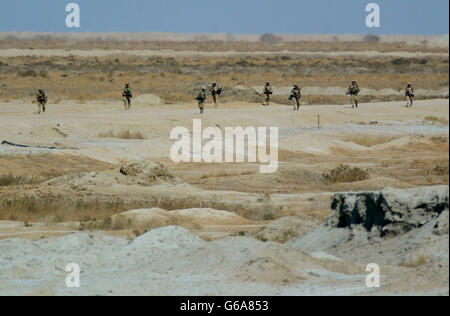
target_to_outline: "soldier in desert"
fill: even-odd
[[[221,95],[222,91],[222,89],[218,86],[216,82],[213,82],[211,86],[210,92],[213,98],[213,99],[215,106],[216,107],[217,107],[220,95]]]
[[[46,92],[42,89],[39,89],[37,94],[36,95],[36,102],[38,105],[38,114],[41,114],[41,109],[44,114],[46,110],[46,106],[48,99]]]
[[[130,110],[131,106],[132,93],[129,83],[125,84],[125,87],[122,93],[122,97],[125,109],[126,110]]]
[[[270,104],[270,97],[273,93],[273,90],[271,85],[269,81],[267,81],[263,89],[263,93],[265,96],[265,103],[262,104],[265,106],[269,106]]]
[[[352,82],[347,91],[347,95],[350,95],[351,97],[352,108],[358,108],[358,95],[360,91],[360,89],[356,81],[352,81]]]
[[[291,94],[289,98],[290,101],[295,100],[294,109],[294,110],[299,111],[300,105],[301,92],[301,88],[296,84],[294,84]]]
[[[204,112],[204,104],[206,100],[206,87],[202,87],[202,88],[196,99],[198,101],[198,105],[200,110],[200,114],[203,114]]]
[[[407,87],[405,89],[405,94],[407,101],[406,107],[412,107],[414,100],[415,95],[414,93],[414,89],[412,85],[413,84],[407,84]]]

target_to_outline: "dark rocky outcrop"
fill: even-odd
[[[392,189],[388,189],[378,192],[342,193],[337,193],[334,197],[331,208],[335,212],[326,220],[326,226],[341,228],[348,228],[352,229],[358,226],[362,226],[369,232],[376,229],[380,234],[381,237],[388,236],[397,236],[405,233],[413,229],[421,227],[432,220],[437,218],[443,211],[449,208],[448,190],[448,186],[432,186],[430,187],[422,187],[406,190]]]

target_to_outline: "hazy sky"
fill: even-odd
[[[448,34],[449,24],[449,0],[267,0],[97,0],[4,0],[0,14],[0,31],[70,32],[153,32],[222,33],[245,33],[260,34],[268,32],[273,33],[331,33],[335,34],[352,33],[396,34]],[[381,6],[381,29],[366,28],[365,21],[366,17],[365,6],[372,1]],[[70,1],[79,4],[81,11],[81,27],[77,29],[68,29],[65,24],[66,13],[65,8]]]

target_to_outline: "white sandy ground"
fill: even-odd
[[[0,145],[0,154],[56,152],[82,155],[111,163],[148,158],[169,158],[171,143],[169,136],[172,129],[181,125],[192,131],[192,120],[202,118],[202,128],[217,127],[223,131],[225,127],[279,127],[279,148],[290,151],[311,153],[328,154],[335,148],[358,150],[368,150],[368,148],[342,139],[346,136],[364,135],[395,136],[404,138],[402,142],[407,143],[408,139],[424,135],[448,135],[448,126],[427,121],[425,117],[434,116],[448,121],[449,113],[449,99],[417,101],[413,108],[405,108],[403,102],[366,103],[356,111],[348,105],[340,106],[330,105],[302,107],[300,112],[294,112],[290,106],[274,105],[267,107],[243,103],[232,103],[220,105],[218,109],[206,108],[206,115],[200,116],[196,104],[164,105],[150,105],[138,104],[129,112],[124,112],[120,103],[99,101],[81,105],[68,101],[55,105],[49,104],[47,113],[43,115],[31,114],[36,110],[34,105],[26,104],[21,101],[12,101],[8,103],[0,103],[0,142],[4,140],[14,143],[36,146],[67,148],[66,150],[53,150],[42,148],[22,148],[5,145]],[[147,138],[143,140],[126,140],[98,137],[102,133],[112,131],[119,132],[123,130],[140,132]]]
[[[0,295],[133,295],[350,295],[373,294],[448,294],[448,289],[436,288],[428,289],[388,289],[383,292],[370,290],[365,285],[366,274],[364,266],[343,261],[325,250],[302,252],[296,243],[286,244],[264,243],[249,237],[232,237],[206,242],[184,228],[170,226],[152,230],[132,241],[99,233],[93,234],[78,232],[66,236],[32,241],[21,239],[0,239]],[[150,158],[167,160],[170,147],[169,134],[173,127],[182,126],[192,129],[192,120],[200,117],[195,104],[165,105],[153,105],[139,104],[129,112],[123,112],[120,102],[92,102],[82,105],[67,101],[57,105],[49,104],[46,115],[32,115],[35,107],[22,101],[13,101],[0,104],[0,140],[33,146],[52,146],[77,149],[51,150],[0,145],[0,154],[30,154],[48,151],[62,154],[74,154],[114,163]],[[413,108],[405,108],[403,102],[394,102],[362,104],[358,111],[348,106],[327,105],[302,107],[300,112],[293,112],[291,107],[276,105],[265,107],[257,105],[236,103],[220,105],[219,109],[208,108],[203,118],[204,126],[232,127],[239,126],[276,126],[280,128],[280,148],[290,151],[332,155],[334,148],[365,151],[374,149],[346,141],[345,137],[361,134],[399,137],[392,142],[383,144],[376,150],[405,145],[423,135],[448,136],[448,126],[423,120],[428,116],[435,116],[448,121],[449,103],[448,99],[419,101]],[[210,199],[217,194],[228,196],[229,200],[256,201],[261,195],[233,192],[206,192],[185,183],[168,188],[159,185],[149,188],[129,185],[129,189],[138,194],[154,194],[160,190],[162,197],[169,192],[197,195]],[[115,181],[122,181],[118,175],[106,173],[98,176],[90,174],[51,180],[60,186],[78,185],[111,193],[124,188],[115,185]],[[408,284],[406,279],[417,271],[406,267],[382,266],[382,282]],[[65,266],[70,263],[78,263],[81,269],[81,289],[70,289],[65,286]],[[102,138],[98,134],[123,130],[139,131],[146,136],[146,140],[122,140]],[[274,194],[271,199],[277,204],[307,201],[315,194]],[[0,234],[13,234],[15,222],[0,224]],[[60,233],[71,231],[70,227],[48,227],[49,231]],[[181,211],[183,216],[194,216],[199,210]],[[203,219],[208,222],[208,214],[219,215],[219,211],[207,210]],[[329,200],[329,193],[321,193],[325,200]],[[299,204],[302,211],[308,204]],[[321,126],[316,126],[319,115]]]
[[[45,239],[34,242],[18,239],[0,240],[0,295],[238,295],[354,295],[372,292],[365,285],[365,274],[362,268],[353,264],[336,262],[328,259],[317,259],[306,255],[293,247],[272,243],[263,243],[252,238],[232,237],[206,243],[183,228],[170,226],[150,231],[130,242],[120,237],[111,237],[101,234],[78,233],[59,238]],[[81,287],[77,289],[67,288],[65,284],[66,275],[65,268],[68,263],[77,263],[81,270]]]
[[[203,241],[184,228],[168,226],[152,230],[132,241],[99,233],[75,233],[62,237],[38,240],[33,242],[21,239],[0,240],[0,295],[207,295],[388,295],[392,294],[427,295],[448,295],[448,288],[434,287],[429,284],[415,288],[403,288],[409,277],[415,278],[415,273],[421,273],[419,269],[391,266],[381,266],[381,289],[369,289],[366,285],[365,265],[346,262],[342,259],[320,250],[307,254],[299,250],[294,243],[280,244],[269,242],[264,243],[250,237],[229,237],[209,242]],[[81,270],[81,288],[66,288],[66,264],[77,263]],[[382,289],[385,284],[389,287]]]

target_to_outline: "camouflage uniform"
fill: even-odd
[[[358,95],[360,91],[360,90],[357,83],[354,80],[348,89],[347,94],[351,96],[352,107],[355,108],[355,107],[358,108]]]
[[[201,91],[196,99],[197,99],[199,108],[200,109],[200,113],[203,114],[204,110],[204,103],[206,99],[206,89],[204,86]]]
[[[215,106],[217,107],[218,99],[219,98],[222,91],[222,89],[218,86],[216,82],[213,82],[210,91],[211,95],[212,95]]]
[[[269,82],[268,81],[264,87],[263,92],[265,96],[265,105],[263,102],[263,105],[268,106],[270,105],[270,95],[274,94],[271,86]]]
[[[130,110],[131,106],[131,104],[132,92],[129,86],[129,84],[126,84],[122,94],[123,101],[125,109],[126,110]]]
[[[412,107],[414,100],[414,89],[412,85],[410,84],[408,84],[405,90],[405,94],[407,101],[407,107]]]
[[[48,99],[48,98],[45,91],[41,89],[40,89],[36,95],[36,101],[38,105],[38,114],[42,113],[41,112],[41,107],[44,114],[46,110],[46,106]]]
[[[295,100],[294,109],[295,110],[299,111],[300,105],[301,92],[301,88],[297,85],[294,85],[293,89],[292,89],[290,97],[289,96],[290,101]]]

